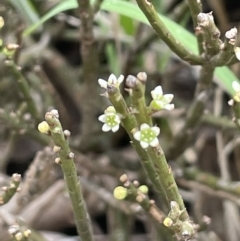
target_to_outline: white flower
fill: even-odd
[[[232,99],[227,103],[231,106],[235,105],[234,104],[234,101],[238,102],[239,104],[240,100],[240,83],[237,81],[233,81],[232,83],[232,87],[235,93],[234,92],[233,99]]]
[[[236,93],[240,92],[240,85],[238,81],[233,81],[232,83],[232,87],[233,89]]]
[[[108,81],[101,79],[102,78],[98,79],[98,81],[99,85],[103,88],[107,89],[107,86],[110,85],[114,85],[115,87],[119,87],[119,85],[123,82],[124,78],[124,76],[122,75],[119,76],[119,78],[115,78],[117,77],[113,74],[111,74],[108,79]]]
[[[157,137],[158,136],[160,132],[160,128],[156,126],[152,127],[145,123],[143,123],[140,127],[140,131],[135,132],[133,135],[134,139],[141,142],[140,143],[141,147],[144,149],[148,148],[148,146],[156,147],[159,143],[159,141]]]
[[[236,58],[240,61],[240,48],[238,47],[237,46],[234,50]]]
[[[174,96],[173,94],[167,94],[163,95],[162,87],[161,86],[157,86],[151,93],[153,100],[150,105],[155,109],[158,110],[164,109],[169,110],[173,110],[174,108],[174,104],[170,104]]]
[[[234,106],[234,100],[232,99],[231,98],[228,102],[229,107],[230,106]]]
[[[104,123],[103,127],[102,125],[102,131],[107,132],[111,130],[113,131],[111,132],[115,132],[119,129],[119,125],[121,121],[120,115],[118,114],[113,106],[109,106],[105,111],[104,114],[98,117],[98,120]]]

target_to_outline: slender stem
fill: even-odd
[[[155,175],[159,176],[163,191],[167,200],[168,206],[171,201],[176,201],[179,205],[181,210],[185,210],[185,206],[182,198],[179,193],[175,180],[172,174],[171,169],[167,163],[164,153],[160,145],[155,148],[150,147],[146,149],[146,152],[150,158],[152,163],[154,163],[155,169]],[[139,126],[144,123],[146,123],[151,126],[153,126],[152,120],[148,113],[145,98],[145,91],[146,73],[139,73],[137,78],[133,76],[128,76],[126,83],[131,88],[130,92],[133,110],[133,113],[135,113],[135,117]],[[183,220],[188,219],[188,215],[186,211],[182,215]]]
[[[163,189],[158,175],[156,175],[155,167],[154,166],[146,151],[141,147],[140,142],[134,139],[132,131],[138,128],[138,125],[136,120],[133,114],[131,114],[123,97],[120,92],[118,88],[114,88],[110,91],[108,91],[109,97],[109,99],[115,108],[117,112],[121,114],[123,118],[121,122],[124,128],[127,132],[131,140],[133,146],[137,152],[140,158],[140,160],[146,172],[148,177],[151,181],[155,189],[159,194],[162,198],[163,196]],[[164,203],[165,199],[163,199]]]
[[[96,13],[100,10],[101,5],[103,1],[104,0],[96,0],[94,3],[93,8],[93,12]]]
[[[8,186],[9,187],[2,187],[3,193],[4,194],[0,195],[0,206],[5,204],[10,201],[10,200],[17,191],[21,181],[21,175],[15,173],[15,174],[12,175],[12,178]]]
[[[205,54],[208,58],[217,54],[220,50],[221,41],[219,37],[220,37],[220,32],[216,25],[215,24],[213,16],[211,12],[209,13],[199,13],[197,17],[198,29],[198,30],[202,36],[203,40],[204,40],[203,44]]]
[[[79,234],[84,241],[93,241],[93,236],[91,228],[89,216],[87,212],[84,200],[82,194],[82,190],[81,185],[79,179],[77,175],[76,167],[74,163],[74,155],[71,151],[65,136],[60,122],[58,118],[58,114],[56,110],[51,111],[46,113],[45,118],[50,128],[51,137],[55,145],[55,151],[59,155],[59,159],[56,159],[56,162],[59,163],[62,169],[66,183],[67,189],[72,203],[74,215],[75,217],[77,229]]]
[[[229,64],[232,61],[237,58],[236,57],[234,51],[235,46],[236,48],[237,38],[237,29],[235,28],[233,28],[231,29],[225,33],[225,37],[223,46],[221,46],[221,50],[218,55],[214,56],[211,60],[212,63],[216,66],[220,66]]]
[[[91,144],[92,145],[97,144],[99,139],[96,138],[96,128],[89,128],[89,126],[95,127],[95,118],[97,114],[100,101],[98,100],[100,99],[96,85],[97,76],[98,68],[98,62],[97,49],[96,42],[94,38],[93,27],[93,19],[94,15],[92,7],[89,0],[78,0],[78,5],[79,17],[81,21],[80,32],[81,39],[80,40],[81,44],[80,55],[81,53],[83,71],[81,91],[81,98],[84,103],[81,107],[82,112],[81,131],[82,139],[86,141],[81,143],[80,149],[87,150]],[[89,93],[91,93],[91,96],[94,96],[94,98],[89,98]]]
[[[14,74],[17,79],[19,86],[20,89],[24,97],[25,102],[26,101],[28,108],[29,111],[36,121],[37,122],[40,120],[39,113],[36,105],[31,95],[31,92],[30,87],[27,81],[21,72],[20,68],[12,61],[10,61],[9,64]]]
[[[164,24],[161,20],[158,14],[155,10],[154,7],[150,1],[144,0],[136,0],[140,8],[143,12],[147,18],[149,22],[157,33],[160,38],[169,46],[169,48],[181,58],[186,61],[192,64],[196,64],[198,65],[202,63],[202,61],[201,57],[193,54],[186,49],[182,44],[178,42]]]
[[[205,103],[208,97],[208,91],[203,91],[202,93],[198,95],[198,96],[190,106],[187,113],[187,117],[183,127],[181,129],[170,144],[166,152],[166,156],[170,159],[174,159],[178,157],[185,149],[186,145],[187,145],[191,135],[192,135],[192,129],[199,123],[204,110]]]
[[[199,53],[202,54],[204,50],[203,49],[203,37],[202,35],[197,33],[197,29],[196,29],[198,25],[197,20],[197,18],[198,14],[202,12],[202,6],[201,1],[195,0],[188,0],[188,4],[192,18],[193,22],[194,28],[196,31],[196,37],[197,37]]]
[[[108,221],[109,237],[110,235],[109,241],[124,241],[129,240],[131,235],[130,236],[131,230],[130,232],[131,226],[131,218],[120,210],[118,208],[108,207],[108,214],[107,212],[108,217]]]
[[[183,173],[185,178],[189,180],[193,180],[205,185],[215,190],[224,191],[228,193],[233,194],[239,197],[240,195],[240,186],[238,182],[234,182],[221,180],[221,178],[215,176],[209,173],[200,171],[199,169],[195,168],[187,168],[186,170],[185,168]]]
[[[228,118],[230,117],[224,116],[220,116],[216,118],[214,115],[210,114],[204,114],[201,118],[201,123],[204,124],[209,125],[216,128],[222,129],[224,132],[224,130],[231,131],[233,132],[237,130],[237,128],[235,124]]]

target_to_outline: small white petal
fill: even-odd
[[[121,121],[121,119],[119,115],[115,114],[115,121],[118,123],[122,122]]]
[[[118,84],[120,85],[123,81],[124,80],[124,76],[122,75],[120,75],[118,79]]]
[[[173,105],[175,104],[168,104],[163,107],[163,108],[170,111],[171,110],[173,110],[175,106]]]
[[[149,145],[150,144],[144,141],[140,141],[140,144],[143,149],[146,149]]]
[[[173,94],[165,94],[164,96],[164,100],[168,103],[170,103],[172,100],[174,96]]]
[[[111,130],[111,127],[107,124],[105,123],[102,127],[102,131],[107,132]]]
[[[158,95],[163,95],[163,91],[161,86],[156,86],[158,87],[154,87],[156,88],[154,89],[157,94],[158,92]]]
[[[150,146],[155,147],[159,144],[159,142],[158,138],[155,138],[151,141]]]
[[[238,81],[233,81],[232,86],[232,87],[235,92],[240,92],[240,85]]]
[[[228,102],[229,107],[230,106],[233,106],[234,104],[234,100],[232,99],[231,98]]]
[[[113,74],[111,74],[108,79],[108,83],[111,84],[116,84],[117,83],[117,79],[115,75]]]
[[[237,59],[240,60],[240,48],[238,47],[236,47],[234,51]]]
[[[104,113],[102,116],[101,114],[98,118],[98,120],[104,123],[106,122],[106,115]]]
[[[141,132],[139,131],[135,132],[133,135],[134,139],[137,139],[135,140],[140,141],[141,137]]]
[[[112,131],[115,132],[119,130],[119,125],[114,125],[116,126],[112,127]]]
[[[140,128],[141,132],[143,130],[149,129],[150,128],[148,124],[144,123],[142,124],[141,124]]]
[[[156,126],[152,127],[151,129],[154,133],[157,137],[160,133],[160,128]]]
[[[107,89],[107,81],[106,81],[102,79],[98,79],[98,82],[101,87]]]
[[[162,87],[160,86],[158,86],[152,91],[151,92],[152,97],[154,100],[160,96],[164,95],[163,94]]]

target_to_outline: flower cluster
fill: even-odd
[[[139,141],[142,148],[145,149],[149,147],[149,146],[153,147],[157,147],[159,145],[159,141],[157,137],[160,132],[160,128],[156,126],[152,127],[145,123],[143,123],[138,131],[134,132],[133,136],[135,140]],[[170,103],[174,97],[173,94],[167,94],[163,95],[163,91],[161,86],[157,86],[151,93],[153,99],[150,104],[150,108],[153,112],[158,111],[163,109],[170,110],[174,109],[174,104]],[[99,121],[103,122],[102,130],[105,132],[110,131],[116,132],[119,128],[121,121],[121,114],[117,113],[114,107],[110,105],[105,111],[103,115],[99,116]],[[123,81],[125,76],[121,75],[118,79],[115,75],[111,74],[108,79],[108,81],[101,79],[98,80],[99,85],[103,88],[108,89],[108,86],[115,86],[117,89]]]

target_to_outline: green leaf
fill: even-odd
[[[127,16],[121,15],[120,16],[120,23],[126,34],[133,36],[135,32],[136,28],[136,25],[135,27],[133,19]]]
[[[106,0],[102,3],[101,8],[103,10],[108,11],[120,14],[131,18],[138,21],[149,25],[149,23],[145,16],[136,4],[129,2],[121,0]],[[198,54],[197,41],[195,36],[179,25],[170,19],[162,15],[159,15],[161,19],[176,39],[180,42],[193,53]],[[40,25],[46,21],[50,18],[63,11],[68,10],[73,8],[77,8],[77,0],[64,0],[56,6],[40,19],[40,21],[25,30],[24,35],[28,35],[36,29],[36,27]],[[220,67],[216,69],[215,75],[217,78],[217,83],[222,86],[228,93],[233,94],[234,92],[232,88],[232,82],[237,79],[233,72],[227,67]]]
[[[27,22],[28,24],[32,24],[40,20],[39,19],[38,13],[34,6],[33,5],[30,0],[17,0],[19,1],[13,0],[9,0],[12,5],[21,13],[21,16],[23,16]]]
[[[73,0],[64,0],[55,6],[39,20],[29,27],[23,32],[23,36],[27,36],[31,34],[33,32],[41,25],[48,20],[58,14],[64,11],[72,9],[77,8],[78,4],[77,5],[77,1]],[[13,0],[11,1],[16,1],[14,0]]]

